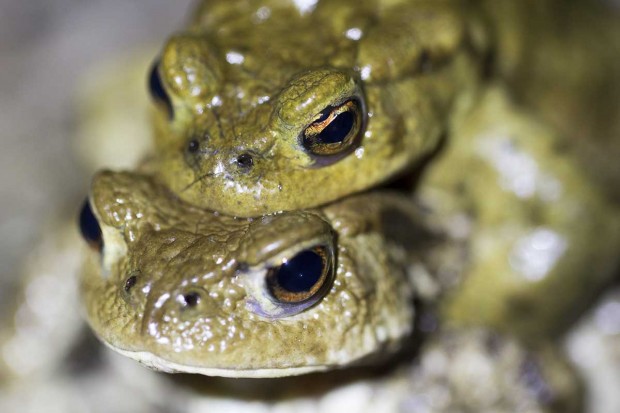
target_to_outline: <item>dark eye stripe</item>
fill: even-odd
[[[150,71],[148,83],[149,91],[152,98],[157,102],[163,104],[166,108],[168,115],[169,119],[173,119],[173,109],[171,100],[162,83],[159,71],[159,60],[156,60],[153,64]]]
[[[91,208],[89,201],[87,199],[83,205],[79,215],[79,227],[82,236],[89,245],[94,249],[101,252],[103,248],[103,241],[101,228]]]

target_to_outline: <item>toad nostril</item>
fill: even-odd
[[[124,290],[125,292],[129,292],[132,287],[134,287],[137,282],[137,278],[134,274],[126,279],[124,286]]]
[[[200,146],[200,145],[198,141],[199,140],[193,139],[189,141],[187,147],[188,152],[192,153],[196,153],[199,150]]]
[[[182,296],[183,300],[183,305],[187,307],[193,307],[197,306],[200,302],[201,298],[199,293],[195,292],[188,292]]]
[[[254,162],[253,159],[252,155],[251,155],[247,153],[243,153],[238,156],[235,161],[239,169],[245,172],[249,171],[252,167]]]

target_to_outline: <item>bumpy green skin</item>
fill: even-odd
[[[411,166],[436,147],[441,137],[455,140],[477,98],[491,77],[503,80],[518,98],[538,111],[541,117],[551,122],[577,152],[588,174],[618,196],[620,170],[614,161],[620,154],[620,146],[613,137],[620,134],[618,80],[620,44],[616,17],[588,2],[559,2],[555,0],[501,1],[351,1],[321,0],[311,9],[302,12],[290,1],[236,1],[202,1],[185,33],[172,37],[162,51],[160,73],[175,110],[171,120],[163,110],[158,116],[157,125],[161,175],[168,186],[189,203],[237,216],[251,216],[317,206],[378,184]],[[328,159],[313,156],[301,146],[300,133],[325,107],[340,103],[352,94],[363,98],[368,119],[365,133],[351,151]],[[240,154],[251,154],[254,162],[250,169],[235,162]],[[200,150],[192,152],[187,149],[190,141],[198,141]]]
[[[347,200],[323,209],[286,213],[255,219],[237,219],[202,211],[181,202],[150,177],[136,174],[103,172],[95,177],[90,199],[103,231],[104,243],[103,253],[93,252],[83,273],[81,292],[92,328],[110,347],[157,369],[239,377],[268,377],[298,374],[348,365],[377,352],[386,354],[395,350],[400,339],[410,333],[413,323],[412,287],[407,277],[407,268],[411,263],[403,252],[405,244],[424,245],[424,238],[433,235],[417,229],[424,218],[408,200],[387,194],[373,194]],[[317,304],[296,315],[281,314],[282,305],[269,298],[265,280],[267,268],[279,265],[282,260],[317,244],[327,245],[335,253],[336,269],[333,284]],[[201,299],[196,307],[184,306],[183,297],[189,293],[197,293]],[[136,276],[136,283],[127,292],[126,279]]]
[[[449,323],[492,326],[534,340],[562,332],[613,275],[619,242],[618,211],[588,176],[582,172],[584,160],[573,135],[561,132],[519,107],[500,78],[481,86],[482,51],[496,48],[499,69],[509,83],[531,91],[552,73],[547,60],[538,61],[531,80],[518,78],[523,73],[535,42],[523,31],[532,16],[532,28],[544,33],[543,18],[552,19],[549,1],[536,6],[511,2],[477,3],[491,20],[506,23],[482,26],[476,16],[485,14],[471,2],[417,2],[385,4],[320,1],[314,11],[303,14],[286,1],[267,5],[269,13],[254,3],[206,2],[198,9],[188,33],[172,38],[162,53],[161,75],[173,102],[175,117],[169,121],[162,110],[157,119],[157,153],[154,170],[174,193],[190,203],[242,215],[315,205],[374,184],[435,148],[440,134],[450,132],[445,151],[433,160],[422,182],[422,196],[438,211],[454,221],[454,235],[468,240],[470,250],[465,273],[453,272],[451,281],[463,282],[444,306],[444,318]],[[328,166],[318,167],[299,146],[299,132],[324,106],[340,101],[351,93],[362,93],[371,116],[362,145],[363,155],[352,154]],[[249,170],[240,170],[233,160],[241,153],[253,153],[255,165]],[[565,52],[552,53],[559,39],[542,43],[549,54],[566,63]],[[361,29],[362,37],[355,42],[344,34],[352,26]],[[242,64],[225,62],[229,51],[244,55]],[[431,66],[421,70],[422,48],[430,52]],[[569,87],[565,94],[586,99],[582,87]],[[584,110],[573,122],[591,122],[592,113]],[[200,145],[198,152],[188,151],[188,142],[196,138]],[[575,73],[569,72],[558,78],[570,86]],[[238,222],[221,217],[221,227]],[[160,241],[144,238],[144,246]],[[376,278],[389,271],[379,269]]]
[[[446,322],[469,325],[485,324],[533,340],[561,332],[614,274],[620,235],[617,210],[583,170],[583,156],[576,138],[535,117],[517,105],[503,83],[520,86],[526,96],[566,62],[583,57],[584,41],[574,55],[566,56],[557,32],[545,29],[544,21],[554,22],[552,2],[447,2],[319,2],[313,12],[300,13],[290,2],[256,3],[203,2],[187,32],[172,38],[162,52],[160,73],[174,106],[174,116],[170,121],[162,110],[157,119],[157,156],[154,169],[172,192],[192,204],[216,208],[227,213],[246,215],[317,205],[377,183],[433,150],[443,132],[449,134],[445,150],[432,162],[421,184],[423,198],[449,219],[454,218],[454,235],[468,240],[470,250],[465,271],[455,275],[462,283],[443,307]],[[299,132],[325,107],[353,94],[364,97],[370,117],[359,151],[321,168],[299,145]],[[565,70],[558,80],[569,86],[562,96],[589,102],[581,82],[574,86],[576,73],[599,73],[582,64],[575,73]],[[497,71],[506,77],[480,84],[485,50],[497,51]],[[531,51],[537,45],[528,29],[548,35],[540,45],[554,60]],[[240,153],[250,153],[255,157],[252,169],[239,168],[234,161]],[[165,228],[193,226],[183,212]],[[592,112],[585,110],[570,122],[591,124]],[[160,263],[150,264],[147,258],[133,266],[159,271]],[[345,35],[349,28],[360,28],[361,38],[353,41]],[[241,225],[229,218],[217,217],[220,227]],[[160,239],[143,237],[142,246],[159,245]],[[382,268],[370,276],[379,279],[390,272]],[[187,146],[192,139],[199,143],[199,150],[192,152]],[[549,102],[561,101],[553,88]],[[581,38],[577,29],[567,39]],[[230,52],[238,60],[225,61]]]
[[[168,371],[180,368],[178,363],[191,363],[182,370],[238,377],[300,373],[288,360],[297,360],[304,348],[298,327],[306,325],[308,333],[322,338],[301,337],[319,343],[323,340],[340,353],[327,368],[355,365],[359,348],[346,348],[347,341],[356,341],[362,329],[372,350],[387,354],[392,349],[385,331],[406,334],[411,326],[411,291],[403,269],[411,264],[410,276],[439,273],[430,263],[444,266],[451,255],[432,257],[441,238],[432,215],[412,207],[411,201],[386,193],[355,197],[321,210],[282,214],[252,221],[224,218],[186,206],[146,175],[103,172],[95,179],[92,199],[104,228],[106,245],[102,253],[92,252],[80,286],[91,324],[111,348]],[[398,369],[365,367],[297,377],[245,381],[187,376],[173,379],[131,366],[130,360],[114,360],[102,355],[76,370],[67,367],[67,358],[83,362],[84,352],[96,356],[95,342],[82,342],[80,321],[74,305],[79,295],[72,282],[79,262],[76,234],[55,229],[42,247],[35,250],[20,300],[14,323],[3,326],[0,336],[4,359],[0,365],[0,411],[19,412],[25,404],[37,411],[59,406],[62,411],[83,411],[86,405],[96,411],[103,402],[109,412],[172,410],[188,413],[232,409],[246,412],[285,411],[340,412],[344,403],[356,412],[401,412],[404,405],[423,406],[434,411],[511,412],[526,408],[528,412],[579,412],[581,407],[579,382],[558,352],[547,344],[535,350],[527,349],[513,339],[474,329],[440,331],[428,337],[420,350],[397,359]],[[248,264],[265,263],[265,245],[288,254],[312,234],[332,236],[338,234],[339,276],[322,303],[287,321],[263,319],[249,312],[245,304],[249,296],[237,282],[245,273],[230,277],[230,266],[242,260]],[[175,299],[188,291],[203,293],[201,306],[189,310]],[[208,324],[208,314],[227,325],[212,325],[213,336],[206,336],[195,326]],[[54,305],[33,293],[48,297],[51,281],[55,299],[62,295],[63,301]],[[212,282],[192,282],[191,275],[210,274]],[[124,291],[128,274],[140,277],[129,291]],[[349,304],[332,305],[350,291]],[[219,345],[212,352],[204,349],[211,339]],[[357,320],[353,322],[341,310],[344,305]],[[32,348],[39,348],[39,357],[32,358]],[[7,357],[17,359],[4,366]],[[378,274],[378,280],[364,274]],[[245,367],[259,371],[238,370]]]
[[[411,165],[435,148],[447,130],[449,118],[477,88],[485,39],[478,20],[469,15],[470,7],[461,1],[355,1],[321,0],[312,11],[302,12],[290,1],[235,1],[204,1],[195,13],[188,31],[171,38],[162,51],[160,75],[175,108],[172,120],[163,109],[157,116],[157,150],[160,156],[158,169],[164,181],[178,196],[192,204],[235,216],[253,216],[280,211],[318,206],[380,183]],[[357,145],[341,156],[319,158],[307,152],[301,144],[300,135],[325,107],[341,103],[350,96],[357,96],[365,102],[366,128]],[[236,160],[240,154],[252,154],[252,168],[239,167]],[[192,140],[199,142],[199,150],[192,152],[187,148]],[[350,29],[359,30],[358,37],[351,34]]]
[[[165,183],[187,202],[242,215],[320,204],[381,181],[433,149],[443,133],[450,132],[450,144],[423,181],[422,196],[454,223],[452,236],[469,239],[470,252],[463,282],[443,305],[444,322],[463,325],[485,324],[531,339],[559,332],[611,276],[620,235],[617,212],[580,169],[583,153],[561,149],[571,139],[519,109],[501,86],[485,93],[480,92],[481,51],[494,42],[508,63],[502,72],[529,97],[548,73],[536,64],[526,71],[529,53],[522,36],[527,8],[520,9],[519,19],[498,25],[492,42],[481,29],[471,2],[320,2],[314,12],[302,15],[287,2],[271,2],[269,18],[251,2],[210,2],[203,2],[188,33],[173,38],[162,54],[164,80],[174,103],[175,117],[169,122],[162,113],[157,120],[159,156],[156,167]],[[106,235],[103,257],[93,252],[82,278],[82,291],[91,324],[107,345],[158,369],[240,377],[281,376],[350,365],[383,350],[393,350],[411,328],[413,294],[403,269],[412,262],[406,254],[419,248],[408,222],[396,219],[411,215],[411,206],[380,194],[360,196],[320,209],[279,214],[251,221],[210,214],[181,202],[150,178],[142,175],[103,173],[96,178],[91,199]],[[294,317],[265,318],[251,311],[259,286],[243,282],[248,267],[256,277],[277,255],[280,259],[319,238],[338,245],[338,272],[335,283],[321,303]],[[324,106],[339,101],[352,92],[363,94],[372,116],[358,152],[321,168],[299,147],[298,132]],[[532,192],[517,190],[505,165],[523,161],[535,169]],[[546,271],[523,264],[530,245],[548,252],[553,244],[563,246]],[[458,406],[484,412],[470,392],[466,373],[452,400]],[[489,15],[510,15],[519,2],[489,2]],[[467,346],[441,337],[442,343],[428,346],[430,356]],[[250,172],[234,170],[236,155],[251,152],[256,162]],[[186,309],[180,299],[188,291],[202,293],[199,307]],[[243,65],[224,63],[230,50],[244,55]],[[352,26],[364,33],[357,42],[343,34]],[[191,139],[199,139],[200,153],[191,155],[186,146]],[[557,90],[540,107],[563,101]],[[417,383],[397,374],[392,381],[416,387]],[[568,377],[565,368],[554,368],[550,374],[560,379]],[[131,274],[139,281],[126,293],[124,285]],[[576,395],[571,379],[560,394]],[[557,43],[547,42],[541,50],[553,52]],[[510,358],[502,351],[493,368]],[[399,234],[389,233],[395,221],[401,226]],[[572,401],[557,411],[567,411],[578,404]],[[484,336],[473,341],[476,347],[486,344]],[[430,63],[422,55],[422,47],[430,52]],[[589,119],[585,111],[574,122]],[[605,148],[618,149],[612,139]],[[511,400],[518,393],[501,393]],[[536,75],[533,83],[523,72]],[[491,339],[487,352],[495,353]],[[518,371],[512,363],[506,371]]]
[[[411,292],[403,274],[406,263],[412,266],[409,276],[415,281],[415,273],[438,274],[434,265],[445,265],[451,255],[434,256],[443,238],[433,216],[414,208],[409,200],[386,193],[354,197],[322,210],[280,214],[259,221],[237,220],[201,212],[178,201],[147,175],[103,172],[96,178],[91,199],[104,223],[106,246],[101,254],[93,251],[82,279],[82,298],[86,297],[90,322],[110,347],[146,362],[154,360],[145,354],[151,352],[161,358],[157,367],[167,370],[178,368],[179,359],[192,364],[187,370],[239,377],[262,375],[290,375],[300,371],[288,363],[303,347],[295,323],[306,324],[309,333],[321,335],[335,349],[362,328],[370,336],[365,339],[386,355],[386,337],[377,339],[387,318],[393,332],[399,329],[395,322],[411,323]],[[74,305],[79,298],[72,282],[78,263],[77,234],[55,229],[41,248],[35,250],[20,300],[13,326],[4,325],[0,333],[3,356],[12,358],[10,365],[0,367],[0,411],[19,412],[25,404],[37,411],[58,407],[62,411],[83,411],[86,406],[97,412],[103,402],[109,412],[172,410],[187,413],[232,409],[246,412],[285,411],[341,412],[343,403],[356,412],[401,412],[404,406],[422,406],[437,412],[469,411],[482,413],[519,411],[571,413],[581,411],[579,382],[555,348],[546,344],[535,350],[525,348],[513,339],[474,329],[439,331],[427,338],[419,351],[397,358],[398,368],[368,367],[278,379],[246,380],[202,377],[194,375],[171,378],[133,367],[131,361],[100,355],[76,370],[67,367],[67,358],[83,362],[84,354],[97,355],[96,344],[81,339],[81,324]],[[288,254],[312,234],[333,234],[338,233],[340,276],[324,300],[329,303],[306,310],[312,317],[298,316],[285,320],[267,320],[248,314],[238,283],[226,278],[227,268],[242,259],[249,264],[263,261],[267,244]],[[215,326],[207,339],[228,344],[211,352],[214,358],[201,353],[204,336],[192,327],[209,312],[222,322],[221,315],[230,310],[225,328]],[[361,326],[347,324],[347,317],[328,309],[344,288],[358,294],[347,309],[361,309],[357,318]],[[189,311],[174,299],[189,290],[202,293],[203,304]],[[251,350],[251,368],[262,370],[256,373],[221,366],[217,360],[238,359],[239,364],[247,362]],[[345,347],[330,368],[351,366],[355,354]],[[221,278],[216,282],[191,285],[190,275],[205,272]],[[48,299],[36,299],[35,291],[48,298],[51,281],[55,298],[62,294],[63,302],[50,306]],[[138,275],[138,282],[127,292],[124,288],[127,274]],[[286,357],[273,359],[270,348],[279,349]],[[367,270],[380,276],[377,280],[360,276]],[[151,333],[171,343],[153,344]],[[248,351],[235,350],[237,339]],[[290,226],[293,220],[300,232],[293,234]],[[32,348],[39,348],[39,357],[32,358]],[[209,295],[201,287],[227,297]],[[231,290],[241,293],[229,301]],[[363,291],[353,286],[363,280]],[[232,260],[217,260],[228,253]],[[263,342],[259,349],[252,341]],[[387,262],[373,264],[383,257]],[[202,365],[192,358],[200,356]],[[323,326],[335,322],[329,330]],[[244,339],[235,333],[247,333]]]

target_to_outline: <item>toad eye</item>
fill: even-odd
[[[92,210],[90,203],[87,198],[83,205],[79,215],[79,225],[82,236],[92,249],[101,252],[103,248],[103,240],[101,228]]]
[[[318,246],[300,252],[293,257],[284,261],[280,266],[269,269],[266,278],[268,291],[276,302],[295,304],[308,301],[312,304],[322,297],[330,283],[333,275],[333,260],[329,249],[324,246]]]
[[[168,94],[165,89],[161,79],[160,72],[160,63],[157,59],[153,64],[150,71],[149,78],[148,82],[149,92],[153,100],[159,104],[164,106],[167,112],[169,120],[173,118],[173,112],[172,103]]]
[[[329,156],[347,153],[358,142],[362,132],[364,122],[362,110],[362,106],[359,100],[355,99],[351,99],[338,106],[331,106],[323,110],[313,122],[303,130],[301,139],[303,147],[311,153],[318,156]]]

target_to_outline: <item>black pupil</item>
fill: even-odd
[[[355,119],[354,115],[352,111],[345,111],[336,116],[329,125],[320,132],[318,136],[320,142],[327,144],[334,143],[340,143],[347,137],[353,126]]]
[[[169,97],[162,84],[158,69],[159,65],[159,61],[155,61],[151,69],[149,77],[149,90],[151,95],[155,100],[164,104],[168,112],[169,118],[172,118],[173,114],[172,104]]]
[[[102,233],[98,222],[92,211],[89,201],[87,199],[83,205],[79,217],[79,223],[80,231],[84,239],[93,247],[99,250],[101,250],[103,246]]]
[[[295,256],[279,267],[277,275],[277,282],[280,287],[285,290],[293,293],[306,292],[310,291],[315,284],[320,280],[323,270],[323,259],[319,254],[312,250],[308,250],[300,253]]]

